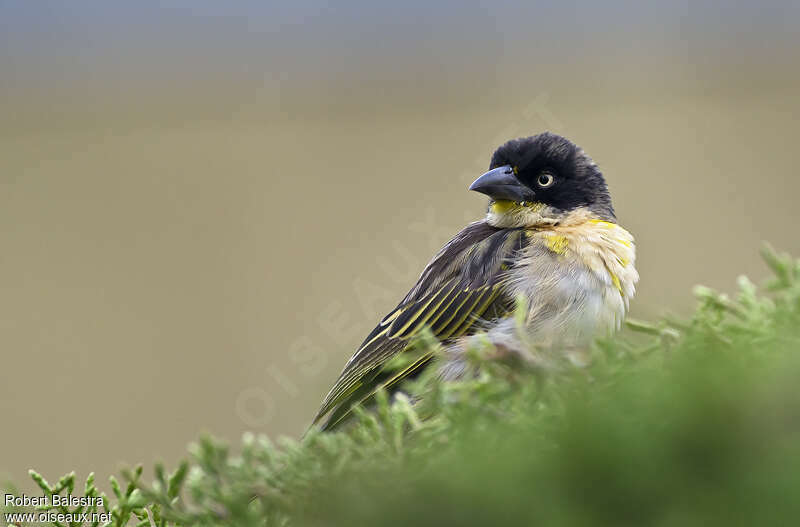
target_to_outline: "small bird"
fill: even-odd
[[[427,327],[444,346],[446,356],[458,357],[474,338],[488,339],[499,350],[523,353],[531,346],[567,355],[584,351],[595,337],[612,333],[620,328],[639,278],[635,266],[635,248],[632,234],[618,225],[605,179],[595,163],[582,149],[564,137],[547,132],[534,136],[510,140],[498,148],[491,157],[490,170],[474,181],[469,189],[489,196],[486,218],[467,225],[434,256],[408,294],[378,323],[347,363],[312,422],[323,430],[335,427],[349,415],[354,406],[368,402],[380,387],[396,392],[401,381],[417,374],[432,363],[435,354],[429,351],[398,370],[386,367],[390,360],[411,349],[414,337]],[[465,360],[453,359],[440,368],[443,378],[453,379],[466,374]],[[522,332],[513,312],[517,298],[523,298],[526,311]]]

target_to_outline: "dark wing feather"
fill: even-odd
[[[330,414],[323,428],[331,428],[347,415],[352,407],[370,398],[380,386],[391,388],[408,376],[417,372],[429,363],[431,355],[424,355],[400,371],[384,371],[383,367],[396,355],[408,349],[412,338],[427,326],[440,341],[448,341],[476,331],[476,321],[488,317],[495,318],[506,314],[511,308],[513,301],[505,289],[505,277],[514,255],[528,242],[523,230],[517,229],[497,229],[484,222],[476,222],[468,226],[443,247],[426,267],[417,283],[396,308],[389,313],[367,337],[349,361],[323,403],[313,423]]]

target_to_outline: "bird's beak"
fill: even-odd
[[[487,195],[495,200],[526,201],[532,201],[535,196],[533,190],[519,182],[510,165],[505,165],[489,171],[485,173],[477,179],[470,185],[469,190],[476,191]]]

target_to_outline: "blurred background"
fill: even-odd
[[[245,430],[299,436],[349,355],[378,319],[403,296],[432,254],[467,222],[483,216],[485,200],[465,187],[486,168],[493,149],[505,140],[549,130],[566,135],[585,148],[606,174],[620,221],[637,237],[641,281],[632,314],[646,318],[669,312],[687,313],[693,304],[690,289],[697,282],[729,291],[741,272],[757,280],[766,274],[757,252],[763,241],[799,255],[797,134],[800,105],[800,3],[676,2],[647,6],[631,1],[535,4],[407,1],[384,6],[365,1],[291,3],[287,2],[32,2],[0,0],[0,410],[3,420],[0,473],[25,486],[29,467],[53,479],[67,471],[114,473],[122,463],[175,462],[203,430],[236,441]]]

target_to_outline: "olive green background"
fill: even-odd
[[[388,8],[360,2],[296,6],[243,3],[233,7],[207,2],[113,6],[102,3],[34,3],[0,2],[0,416],[0,472],[19,483],[33,467],[52,479],[66,471],[113,473],[121,463],[175,461],[203,430],[235,441],[245,430],[299,436],[346,359],[375,322],[405,293],[431,255],[466,222],[481,217],[486,201],[466,188],[486,167],[493,149],[507,139],[551,129],[580,143],[606,174],[620,222],[637,236],[641,282],[632,312],[642,318],[691,307],[690,288],[699,283],[730,290],[740,272],[757,279],[766,275],[757,252],[763,241],[800,255],[797,230],[799,93],[797,7],[779,2],[752,7],[730,4],[642,6],[625,2],[575,6],[413,2]]]

